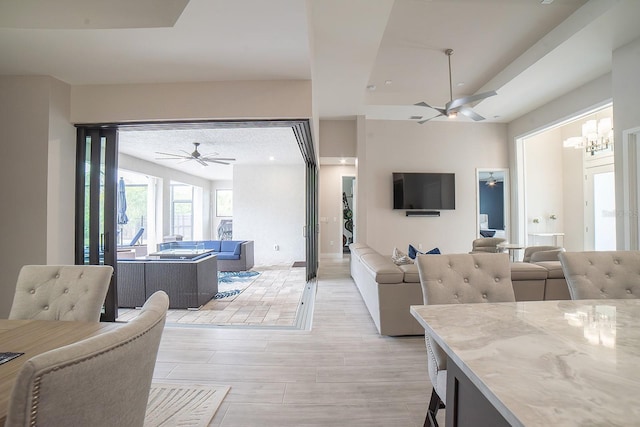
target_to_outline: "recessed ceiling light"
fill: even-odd
[[[392,84],[392,80],[386,80],[385,83],[385,85],[390,85]]]
[[[552,3],[553,3],[554,0],[542,0],[539,2],[543,5],[548,5]]]
[[[465,85],[465,82],[458,82],[457,85],[459,87],[461,87]]]
[[[274,161],[275,159],[275,157],[274,156],[270,156],[269,159],[270,161]]]
[[[375,91],[376,89],[376,85],[370,84],[372,85],[367,85],[367,90],[371,91]]]

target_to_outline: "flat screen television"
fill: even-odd
[[[428,210],[451,210],[455,209],[455,173],[405,173],[393,172],[393,208],[409,210],[413,209]]]

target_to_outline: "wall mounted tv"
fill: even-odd
[[[393,172],[393,209],[421,209],[444,210],[451,210],[455,209],[455,173],[405,173]]]

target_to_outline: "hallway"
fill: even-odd
[[[349,274],[349,257],[340,260],[322,259],[320,263],[312,330],[279,330],[266,327],[249,328],[223,327],[213,328],[165,327],[153,380],[230,385],[231,389],[210,426],[232,427],[273,426],[422,426],[431,388],[427,374],[425,342],[422,337],[384,338],[378,334],[358,291]]]

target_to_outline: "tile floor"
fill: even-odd
[[[428,378],[423,337],[392,338],[379,335],[354,283],[349,275],[348,256],[340,260],[321,260],[312,330],[280,329],[265,327],[211,327],[167,326],[163,335],[154,376],[154,380],[229,385],[231,389],[210,425],[215,427],[290,426],[422,426],[431,388]]]
[[[305,268],[290,268],[290,266],[256,266],[252,270],[261,272],[246,289],[230,301],[225,299],[213,300],[199,310],[170,309],[167,318],[167,323],[211,325],[255,325],[262,326],[266,325],[293,326],[296,320],[296,315],[305,285]],[[127,321],[138,314],[136,310],[126,309],[120,309],[118,321]]]

